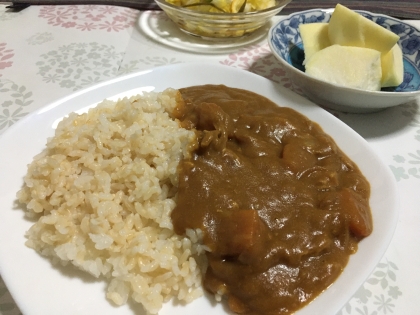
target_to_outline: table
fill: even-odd
[[[75,91],[118,76],[163,65],[204,60],[209,63],[222,64],[248,70],[293,90],[297,93],[301,93],[291,82],[270,51],[265,36],[268,26],[240,43],[209,46],[180,32],[161,11],[140,11],[124,7],[99,5],[31,6],[18,12],[10,12],[6,3],[0,3],[0,134],[22,117],[51,102]],[[420,99],[407,104],[370,114],[357,114],[333,113],[340,119],[364,137],[390,168],[395,176],[401,200],[400,215],[396,232],[388,251],[367,280],[337,315],[420,314],[420,306],[417,302],[420,258],[420,212],[418,208],[420,201]],[[14,315],[21,314],[0,277],[0,315]],[[410,20],[406,21],[420,28],[420,21]],[[273,22],[281,17],[276,15]]]

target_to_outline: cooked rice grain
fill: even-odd
[[[189,154],[189,147],[196,140],[194,132],[183,129],[169,115],[175,106],[178,91],[169,89],[161,93],[150,93],[116,102],[106,101],[82,115],[72,114],[59,123],[54,137],[48,139],[47,148],[29,165],[23,189],[18,192],[19,201],[27,205],[26,214],[37,221],[27,233],[27,246],[64,264],[69,262],[96,277],[104,276],[109,278],[107,297],[118,305],[124,304],[130,296],[152,314],[157,314],[164,302],[176,297],[182,301],[189,302],[202,295],[201,276],[196,260],[202,249],[199,244],[199,238],[194,231],[188,231],[189,237],[178,236],[174,233],[169,213],[174,209],[177,183],[177,167],[180,160]]]

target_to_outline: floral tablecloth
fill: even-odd
[[[265,35],[268,27],[241,42],[209,45],[186,35],[175,28],[161,11],[140,11],[123,7],[94,5],[62,6],[31,6],[19,12],[9,10],[6,3],[0,3],[0,134],[22,117],[43,106],[72,92],[121,75],[162,65],[202,60],[209,63],[222,64],[244,69],[260,75],[300,93],[292,84],[271,53]],[[420,193],[420,100],[372,114],[365,115],[333,113],[365,138],[393,172],[398,186],[401,202],[399,222],[394,238],[387,252],[372,274],[337,315],[420,314],[420,305],[417,300],[420,277],[418,270],[420,263]],[[19,308],[14,302],[0,277],[0,315],[20,314]],[[407,21],[419,27],[420,21]]]

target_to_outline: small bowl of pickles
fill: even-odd
[[[185,33],[208,40],[230,40],[250,35],[258,29],[267,24],[273,16],[277,15],[291,0],[155,0],[156,3],[179,28]]]

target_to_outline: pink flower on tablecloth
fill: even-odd
[[[137,10],[129,8],[99,5],[74,5],[62,6],[58,5],[56,6],[43,6],[40,10],[39,17],[47,20],[49,25],[60,26],[66,28],[74,28],[82,31],[105,30],[108,32],[119,32],[134,25],[135,22],[139,13]]]
[[[280,68],[275,68],[271,70],[270,74],[276,76],[282,77],[286,75],[286,74],[285,70],[279,67]]]
[[[263,56],[269,55],[271,52],[269,48],[265,46],[255,45],[242,49],[237,52],[228,55],[228,59],[221,62],[223,64],[228,65],[232,65],[236,64],[240,68],[249,70],[255,72],[251,69],[256,67],[255,64],[260,64],[262,60],[264,60]],[[269,66],[271,65],[265,61],[258,68]]]
[[[93,21],[100,21],[104,19],[105,17],[105,15],[101,14],[95,15],[91,14],[87,14],[86,17]]]
[[[114,21],[112,22],[107,21],[103,24],[100,24],[99,27],[101,29],[106,29],[107,31],[108,32],[115,31],[117,32],[122,30],[125,28],[120,24],[118,24],[118,23]]]
[[[92,4],[88,4],[88,5],[79,6],[75,5],[74,6],[76,10],[80,10],[82,14],[87,14],[92,11],[101,11],[97,6]],[[111,8],[113,8],[112,6]]]
[[[118,12],[118,8],[114,6],[102,6],[98,8],[99,11],[105,14],[109,14],[116,13]]]
[[[258,45],[254,45],[249,47],[242,49],[237,52],[228,55],[228,59],[220,62],[223,64],[234,66],[244,69],[252,71],[251,68],[255,68],[255,64],[259,63],[265,55],[269,54],[270,50],[265,48]]]
[[[118,15],[114,17],[113,20],[119,22],[125,22],[127,21],[127,17],[122,15]]]
[[[285,71],[280,65],[272,54],[267,44],[260,45],[254,45],[240,50],[227,56],[227,59],[220,61],[221,64],[227,65],[247,70],[254,73],[269,79],[291,89],[296,91],[297,93],[301,93],[292,83]]]
[[[89,31],[93,30],[97,28],[97,27],[98,26],[93,23],[89,23],[85,22],[84,24],[78,24],[76,28],[81,30],[84,31]]]
[[[14,61],[10,60],[14,55],[13,50],[11,49],[6,49],[6,43],[0,43],[0,70],[2,70],[4,69],[12,66],[13,62]],[[0,78],[2,76],[1,72],[0,74]]]
[[[0,64],[0,69],[5,69],[7,67],[11,67],[12,63],[11,61],[7,62],[5,62],[1,61]]]
[[[54,26],[60,26],[63,22],[64,21],[71,18],[72,14],[70,11],[63,8],[58,7],[54,6],[48,6],[41,8],[40,12],[39,17],[48,19],[48,24],[50,24]]]
[[[71,28],[76,26],[76,23],[74,22],[65,22],[67,23],[63,23],[62,26],[66,28]]]

